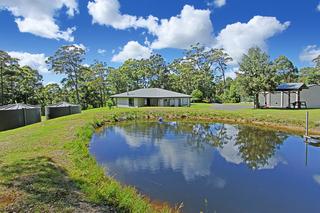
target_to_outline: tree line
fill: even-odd
[[[320,56],[314,59],[315,66],[298,69],[286,56],[280,56],[274,60],[270,59],[269,55],[257,47],[253,47],[245,54],[237,65],[229,55],[222,49],[209,48],[196,44],[184,52],[182,57],[174,59],[170,64],[159,54],[154,54],[146,59],[129,59],[117,68],[108,66],[105,62],[95,61],[89,66],[83,65],[86,53],[84,49],[76,45],[69,45],[61,46],[47,61],[49,71],[65,76],[59,84],[55,83],[44,85],[42,76],[39,71],[27,66],[19,66],[19,60],[10,56],[6,51],[0,51],[0,104],[23,103],[43,106],[63,101],[81,104],[83,109],[101,107],[105,107],[110,101],[108,97],[112,94],[120,93],[135,89],[156,87],[192,95],[193,102],[229,102],[236,103],[242,101],[254,101],[258,108],[258,93],[265,91],[273,91],[278,83],[285,82],[303,82],[307,84],[320,84]],[[231,67],[239,67],[234,78],[226,77],[226,74]]]

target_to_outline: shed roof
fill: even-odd
[[[110,97],[115,98],[189,98],[192,96],[184,94],[167,90],[158,88],[143,88],[145,89],[140,89],[127,92],[119,94],[113,95]]]
[[[79,105],[69,103],[67,102],[62,102],[54,104],[47,106],[48,107],[66,107],[73,106],[77,106]]]
[[[304,83],[281,83],[281,84],[277,86],[276,91],[295,91],[304,89],[308,89],[308,85],[307,87]]]
[[[41,108],[38,106],[30,105],[26,104],[19,103],[15,104],[11,104],[2,106],[0,106],[0,110],[11,110],[26,109],[30,109]]]

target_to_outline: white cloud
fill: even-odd
[[[313,174],[313,178],[316,183],[320,185],[320,175],[319,174],[315,174],[314,176]]]
[[[34,54],[26,52],[22,52],[12,51],[7,53],[12,57],[17,58],[18,58],[20,66],[29,66],[32,68],[37,70],[42,73],[47,73],[49,72],[48,69],[46,62],[47,57],[43,53],[39,54]]]
[[[115,62],[123,62],[128,59],[139,59],[148,58],[151,56],[152,52],[152,50],[148,47],[146,47],[140,44],[136,41],[129,41],[122,49],[120,52],[112,57],[112,61]]]
[[[93,1],[89,1],[87,6],[89,11],[89,14],[93,17],[92,22],[102,25],[111,26],[116,29],[138,28],[139,27],[153,28],[156,24],[157,19],[151,15],[146,19],[126,14],[121,14],[120,9],[120,4],[118,0],[95,0]]]
[[[83,44],[81,43],[79,44],[73,44],[75,47],[80,48],[86,51],[87,50],[89,49]]]
[[[100,54],[105,54],[107,51],[104,49],[99,49],[96,51]]]
[[[67,11],[68,16],[74,16],[75,13],[78,13],[78,5],[76,0],[55,0],[45,1],[23,0],[0,0],[0,9],[4,9],[10,11],[15,17],[15,21],[21,33],[22,32],[27,32],[41,37],[60,40],[61,39],[68,41],[72,41],[75,39],[72,35],[76,28],[74,27],[68,28],[62,31],[56,23],[55,16],[57,15],[57,11],[65,7]]]
[[[221,31],[217,37],[217,42],[215,46],[224,48],[233,58],[235,62],[239,61],[244,53],[246,53],[252,46],[257,46],[263,49],[266,49],[266,40],[272,37],[276,34],[281,32],[288,28],[290,22],[281,23],[274,17],[255,16],[247,23],[242,23],[238,22],[233,24],[228,25]]]
[[[152,48],[158,49],[163,48],[180,48],[182,49],[190,47],[190,45],[197,43],[207,44],[211,44],[213,40],[212,33],[213,33],[213,29],[210,17],[210,10],[205,10],[195,9],[193,6],[185,5],[180,14],[169,19],[159,19],[151,15],[146,18],[125,14],[121,14],[120,9],[120,4],[118,0],[95,0],[88,3],[88,7],[89,13],[92,17],[92,22],[102,25],[110,26],[116,29],[140,28],[144,28],[148,30],[148,33],[154,35],[157,39],[151,44]]]
[[[214,5],[217,7],[221,7],[225,5],[226,4],[226,0],[214,0]]]
[[[318,3],[317,8],[316,6],[317,11],[320,11],[320,3]]]
[[[300,53],[299,57],[301,61],[308,62],[312,62],[312,60],[316,58],[316,57],[320,55],[320,48],[315,45],[308,45],[308,46],[304,48],[302,52]]]
[[[115,167],[120,170],[129,171],[138,171],[142,169],[152,171],[156,171],[160,168],[172,169],[172,170],[181,172],[187,181],[193,180],[199,177],[206,177],[210,175],[211,184],[217,188],[222,188],[226,185],[226,181],[218,177],[214,177],[210,170],[213,157],[212,151],[209,149],[204,149],[201,153],[194,151],[193,147],[190,146],[183,149],[180,147],[186,144],[186,138],[182,138],[178,139],[173,142],[164,138],[165,139],[155,139],[153,142],[151,138],[144,135],[137,134],[133,134],[125,129],[120,127],[114,127],[115,133],[124,138],[126,143],[131,147],[136,149],[143,146],[153,146],[155,150],[154,152],[150,152],[149,155],[134,159],[129,157],[122,157],[118,158],[113,162],[108,162],[108,167],[111,168]]]
[[[180,14],[169,19],[162,19],[160,23],[157,27],[153,29],[149,29],[149,32],[156,36],[157,38],[153,43],[152,41],[151,47],[156,49],[167,48],[178,48],[183,49],[188,48],[192,45],[198,43],[208,45],[212,44],[213,40],[213,28],[212,23],[210,17],[210,10],[203,10],[195,9],[193,6],[185,5]]]
[[[195,9],[193,6],[185,5],[179,14],[166,19],[160,19],[151,15],[147,18],[139,17],[127,14],[120,13],[120,4],[118,0],[93,0],[88,3],[89,14],[91,14],[93,23],[97,23],[101,25],[111,26],[116,29],[143,28],[147,30],[147,32],[156,38],[152,41],[146,41],[147,46],[153,49],[174,48],[185,49],[196,43],[200,43],[209,47],[223,47],[234,59],[234,63],[237,63],[241,58],[243,54],[247,52],[250,47],[257,46],[266,50],[267,48],[266,41],[270,38],[288,28],[290,22],[281,23],[276,17],[255,16],[245,24],[239,22],[228,25],[215,37],[213,30],[213,26],[210,17],[211,11],[207,9]],[[227,0],[215,0],[216,6],[223,6]]]

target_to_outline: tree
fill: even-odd
[[[285,56],[280,56],[274,61],[274,65],[277,71],[277,74],[280,82],[290,83],[296,81],[298,77],[298,70],[290,60]]]
[[[5,97],[7,93],[7,96],[11,90],[11,94],[15,94],[14,93],[11,89],[15,88],[13,78],[18,68],[19,68],[18,63],[18,59],[12,58],[7,52],[3,51],[0,50],[0,77],[1,97],[1,105],[3,105],[9,101]],[[5,95],[5,90],[7,90],[7,92]],[[13,99],[10,100],[13,101]]]
[[[163,57],[161,55],[157,54],[153,55],[148,59],[148,65],[151,72],[150,85],[150,87],[162,88],[166,89],[170,89],[170,72]]]
[[[320,84],[320,73],[319,69],[318,69],[314,67],[305,67],[300,69],[300,74],[299,79],[300,81],[305,83],[306,84]]]
[[[64,101],[64,96],[63,98],[62,90],[59,85],[60,84],[54,83],[50,83],[52,84],[47,84],[47,85],[43,87],[42,92],[43,101],[44,105],[48,105],[58,103]]]
[[[94,64],[90,66],[90,68],[94,77],[92,83],[94,88],[95,88],[99,91],[100,103],[101,107],[104,107],[106,103],[107,87],[107,83],[108,69],[106,63],[95,61],[95,63]]]
[[[196,89],[194,90],[193,90],[191,94],[192,98],[192,101],[196,102],[200,102],[202,100],[203,96],[203,94],[200,90]]]
[[[207,50],[204,46],[198,44],[191,46],[191,48],[185,52],[185,56],[181,58],[175,60],[169,65],[172,75],[170,76],[172,85],[171,87],[175,90],[189,94],[194,90],[198,89],[202,92],[205,99],[212,100],[213,96],[213,90],[215,74],[215,69],[212,68],[216,62],[215,58],[213,57],[214,49]]]
[[[248,95],[253,96],[255,101],[255,108],[259,108],[259,93],[266,91],[273,91],[277,85],[276,78],[276,71],[269,60],[269,56],[259,48],[255,47],[256,48],[250,48],[247,54],[244,54],[242,58],[240,63],[239,76],[241,83],[242,88],[244,92]]]
[[[221,98],[224,103],[239,103],[241,99],[240,96],[239,89],[237,81],[230,78],[227,78],[227,86]]]
[[[110,89],[112,93],[120,93],[124,92],[128,89],[129,83],[129,77],[119,68],[117,68],[109,67],[109,73],[107,79],[108,84],[110,85]]]
[[[225,72],[227,68],[227,63],[228,63],[234,60],[225,52],[224,53],[224,49],[214,49],[213,52],[213,56],[212,56],[214,60],[217,65],[217,67],[215,69],[221,73],[224,85],[224,89],[226,85],[226,81]]]
[[[176,91],[181,92],[188,94],[190,94],[193,90],[198,89],[199,89],[200,73],[195,70],[192,64],[186,61],[182,61],[179,59],[173,61],[170,65],[170,69],[172,73],[170,76],[171,86],[172,89]]]
[[[66,75],[68,80],[71,82],[70,86],[75,90],[77,103],[80,103],[79,86],[79,80],[80,76],[79,73],[81,66],[82,63],[84,59],[85,52],[84,48],[80,47],[76,45],[66,45],[61,47],[56,51],[54,55],[48,58],[47,62],[50,67],[50,70],[54,71],[55,73],[64,74]]]
[[[38,71],[28,66],[25,66],[20,68],[18,73],[17,74],[17,81],[19,82],[16,88],[17,90],[17,95],[16,99],[20,102],[24,102],[26,104],[35,104],[39,103],[40,95],[39,97],[40,91],[41,86],[42,88],[42,75],[40,75]]]

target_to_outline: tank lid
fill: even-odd
[[[73,104],[66,102],[61,102],[59,103],[50,105],[47,107],[65,107],[74,106],[78,106],[80,105]]]
[[[0,105],[0,110],[10,110],[25,109],[32,109],[41,108],[38,106],[25,104],[21,103],[16,103],[18,104],[12,104],[1,106]]]

